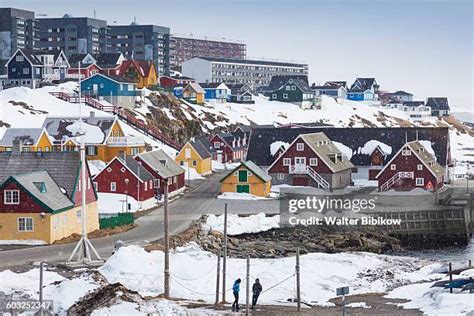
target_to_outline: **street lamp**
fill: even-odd
[[[125,192],[126,196],[126,212],[130,211],[129,210],[128,197],[128,187],[129,179],[127,178],[123,181],[125,181],[126,188]]]

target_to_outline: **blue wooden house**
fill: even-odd
[[[43,65],[40,59],[31,50],[23,49],[18,49],[7,62],[5,66],[6,68],[7,78],[5,87],[20,86],[25,86],[33,89],[39,86],[43,77]]]
[[[89,77],[81,82],[81,90],[84,95],[93,97],[99,100],[105,100],[119,107],[134,107],[137,94],[136,83],[128,81],[123,78],[112,76],[107,76],[103,74],[96,74],[90,77]]]
[[[350,89],[347,92],[347,99],[355,101],[374,101],[378,99],[379,86],[375,79],[376,78],[356,78]]]
[[[204,89],[205,93],[205,100],[208,101],[226,102],[231,93],[231,91],[229,87],[223,83],[200,83],[200,86]]]
[[[182,94],[184,89],[184,86],[182,85],[177,85],[172,88],[173,95],[178,98],[182,98]]]

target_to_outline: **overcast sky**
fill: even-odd
[[[247,43],[248,58],[270,58],[284,60],[303,61],[309,64],[311,82],[322,83],[327,80],[346,80],[351,83],[356,76],[374,76],[383,90],[402,89],[413,93],[420,98],[428,96],[448,96],[453,107],[473,110],[473,84],[474,80],[473,57],[473,25],[474,5],[472,0],[272,0],[165,0],[88,0],[74,1],[52,0],[0,0],[0,6],[9,6],[32,10],[39,14],[46,14],[50,17],[58,17],[68,13],[74,16],[94,16],[94,9],[98,18],[105,19],[110,23],[129,24],[136,17],[138,23],[169,26],[174,34],[186,34],[238,40]]]

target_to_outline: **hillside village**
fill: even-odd
[[[440,261],[390,256],[391,251],[455,245],[469,247],[472,235],[472,184],[474,177],[474,126],[454,118],[448,97],[434,95],[416,99],[407,86],[388,92],[374,77],[330,78],[323,84],[309,82],[309,64],[246,58],[238,44],[178,37],[172,39],[179,53],[175,61],[152,58],[140,50],[143,45],[127,39],[146,38],[149,33],[171,41],[168,28],[136,24],[111,27],[111,51],[103,51],[102,46],[84,51],[60,44],[66,21],[79,34],[82,23],[93,23],[97,42],[105,21],[67,16],[34,22],[30,11],[0,7],[0,15],[14,16],[17,29],[26,23],[38,23],[42,37],[34,47],[25,44],[13,47],[0,76],[0,253],[12,254],[0,268],[0,294],[19,293],[37,297],[36,288],[16,288],[13,279],[37,277],[5,270],[20,267],[23,272],[32,267],[27,262],[48,261],[46,296],[56,302],[55,314],[79,314],[101,309],[100,315],[150,311],[171,315],[183,315],[193,308],[208,310],[213,303],[216,266],[209,277],[204,268],[213,265],[224,249],[223,209],[231,208],[229,229],[237,227],[229,258],[232,267],[244,271],[246,254],[253,257],[267,285],[294,277],[285,273],[293,267],[293,238],[285,235],[280,208],[287,194],[337,197],[360,194],[378,199],[376,215],[385,219],[412,219],[411,223],[381,232],[360,230],[324,232],[340,241],[301,236],[301,248],[321,250],[302,252],[305,272],[311,274],[311,264],[325,269],[334,264],[343,266],[345,259],[337,254],[348,250],[351,264],[346,275],[335,283],[341,287],[348,283],[363,300],[369,292],[385,293],[383,300],[408,300],[399,306],[436,315],[438,307],[458,315],[473,308],[468,293],[472,268],[461,266],[453,284]],[[68,258],[58,247],[70,250],[88,234],[97,245],[100,268],[64,273],[62,265]],[[164,266],[165,223],[161,218],[171,208],[172,261],[179,262],[171,273],[186,275],[189,279],[172,276],[172,296],[162,287],[161,275],[145,287],[144,280]],[[341,308],[325,282],[338,276],[332,275],[322,283],[314,278],[314,288],[304,284],[303,299],[307,309]],[[270,292],[261,302],[269,306],[300,306],[302,297],[295,298],[290,285],[283,283],[281,293]],[[282,239],[262,250],[259,244],[267,231]],[[191,42],[209,45],[208,51],[189,53]],[[76,281],[80,290],[65,299],[56,296],[74,287]],[[193,285],[190,265],[205,282]],[[382,303],[385,313],[397,313],[397,305]],[[256,246],[252,251],[238,246],[239,238]],[[100,306],[92,307],[104,295],[101,291],[111,291]],[[281,266],[269,276],[266,271],[273,263]],[[353,308],[362,311],[365,307],[356,298]],[[430,288],[434,281],[446,282],[442,287]],[[455,299],[448,297],[453,288],[458,292]],[[241,275],[232,270],[227,277],[237,277]],[[145,276],[137,283],[133,282],[141,272]],[[179,301],[161,300],[160,294]],[[137,268],[137,262],[144,263],[143,271]],[[453,308],[450,299],[461,302]],[[228,48],[217,51],[215,44]],[[393,275],[389,278],[384,274],[386,269]],[[216,310],[229,308],[225,303]]]

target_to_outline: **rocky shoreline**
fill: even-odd
[[[351,251],[362,251],[380,254],[401,251],[400,243],[398,239],[389,236],[387,232],[373,228],[350,228],[329,226],[307,227],[276,228],[262,232],[228,236],[228,253],[229,257],[244,258],[248,255],[252,258],[278,258],[292,256],[296,253],[298,246],[301,254],[317,252],[332,253]],[[202,216],[201,218],[193,222],[189,228],[180,234],[173,236],[170,241],[172,247],[181,246],[189,242],[195,242],[205,250],[216,254],[223,249],[223,233],[216,231],[207,231],[203,229],[207,216]],[[148,250],[161,249],[156,245],[151,245]]]

